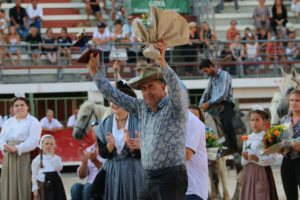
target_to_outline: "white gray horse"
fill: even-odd
[[[297,77],[297,73],[295,69],[292,69],[292,73],[291,75],[284,72],[282,72],[284,76],[283,77],[281,84],[279,88],[279,93],[278,106],[276,110],[276,111],[278,115],[279,119],[281,118],[288,113],[289,109],[289,98],[291,91],[295,89],[300,88],[300,81]]]
[[[227,185],[226,168],[226,160],[224,156],[219,159],[209,162],[211,163],[210,168],[211,191],[211,200],[221,199],[218,187],[218,178],[221,180],[223,188],[223,195],[222,199],[227,200],[231,199],[230,198],[229,193]],[[246,122],[249,121],[248,116],[248,115],[240,111],[236,111],[233,120],[233,124],[236,131],[237,135],[236,134],[239,149],[243,148],[242,147],[242,142],[240,138],[240,136],[249,132],[249,127],[248,127]],[[215,121],[210,114],[206,113],[205,114],[205,124],[211,128],[215,131],[219,138],[224,136],[222,131],[220,127],[218,127],[218,122]],[[240,186],[238,182],[236,185],[235,193],[233,199],[239,199],[239,194]],[[238,174],[242,169],[241,165],[236,165],[237,171]]]
[[[81,140],[91,128],[91,122],[95,121],[96,120],[102,120],[110,114],[111,114],[111,109],[108,107],[104,107],[103,105],[99,105],[94,102],[88,101],[88,100],[81,104],[79,112],[77,118],[76,124],[73,130],[73,137],[78,140]]]
[[[279,92],[275,92],[273,95],[273,97],[270,104],[269,109],[271,116],[271,122],[272,126],[274,124],[279,124],[280,122],[280,118],[277,112],[278,104],[279,104],[280,94]]]

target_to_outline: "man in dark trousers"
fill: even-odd
[[[232,81],[231,77],[229,73],[220,69],[216,68],[213,63],[208,59],[204,59],[201,63],[199,67],[207,76],[210,76],[209,84],[205,90],[199,103],[201,109],[208,110],[212,112],[211,114],[220,115],[226,139],[229,145],[230,150],[234,153],[234,160],[237,164],[240,160],[240,156],[238,153],[237,141],[232,123],[233,113],[233,109],[234,103],[233,105],[232,88]]]

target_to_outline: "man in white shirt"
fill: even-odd
[[[110,36],[110,32],[107,28],[106,30],[106,24],[102,23],[98,23],[98,30],[96,30],[93,34],[92,42],[93,41],[95,45],[95,46],[101,50],[100,57],[100,62],[102,62],[107,63],[109,60],[109,55],[111,48],[109,43],[111,38]]]
[[[73,129],[74,128],[76,123],[77,117],[79,110],[80,109],[76,109],[73,111],[73,115],[72,115],[68,118],[67,127],[69,129]]]
[[[62,124],[56,119],[54,117],[54,112],[52,110],[48,109],[46,115],[46,117],[42,118],[40,121],[42,128],[43,131],[54,132],[60,130],[62,130],[64,128]]]
[[[186,193],[186,197],[185,200],[206,200],[208,197],[209,184],[208,165],[206,146],[205,129],[205,125],[193,114],[189,111],[188,120],[187,132],[186,141],[186,166],[188,177],[188,189]]]
[[[39,32],[41,28],[41,23],[43,15],[43,11],[41,7],[37,5],[37,0],[32,0],[32,5],[29,5],[28,9],[27,7],[27,14],[29,18],[29,24],[30,26],[34,26],[38,28]]]

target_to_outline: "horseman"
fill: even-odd
[[[233,113],[233,106],[234,108],[232,93],[232,79],[229,73],[215,67],[211,60],[206,59],[201,62],[199,67],[206,75],[210,77],[209,83],[205,90],[199,103],[201,109],[207,110],[214,118],[219,117],[222,124],[223,130],[226,140],[229,145],[229,149],[233,154],[235,163],[240,163],[240,156],[238,153],[238,149],[236,137],[232,123]]]

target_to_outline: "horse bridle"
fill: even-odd
[[[80,131],[85,132],[85,131],[88,126],[91,119],[94,113],[96,120],[98,120],[97,116],[94,111],[93,109],[90,114],[87,122],[84,128],[80,127],[77,125],[75,125],[75,128],[79,129]]]

